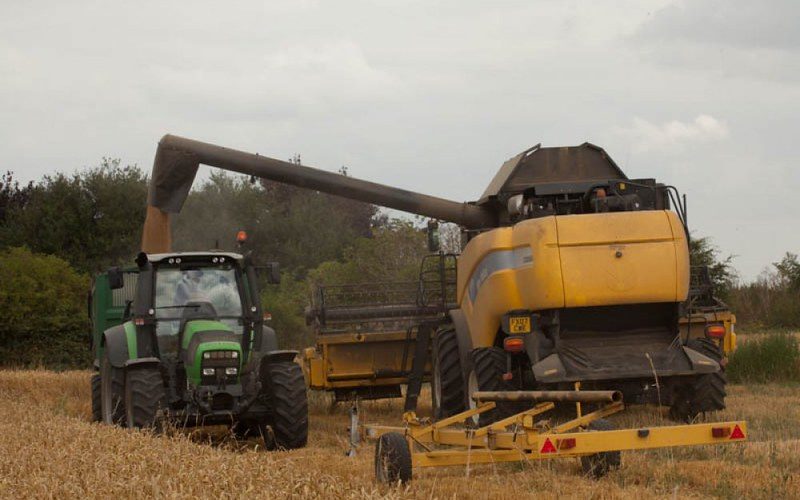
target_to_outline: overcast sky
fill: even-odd
[[[305,164],[333,170],[345,164],[354,176],[459,200],[476,200],[503,160],[539,142],[546,146],[576,145],[588,140],[605,148],[630,177],[652,177],[674,185],[689,196],[689,220],[695,235],[710,236],[723,252],[736,255],[735,266],[749,280],[787,251],[800,252],[800,172],[796,166],[800,117],[800,3],[796,0],[751,1],[746,0],[543,2],[392,1],[138,2],[1,0],[0,15],[0,170],[14,170],[21,179],[38,179],[42,174],[96,165],[106,155],[150,169],[157,140],[167,132],[280,158],[300,153]]]

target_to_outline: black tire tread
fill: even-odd
[[[94,374],[91,378],[91,390],[92,418],[92,422],[102,422],[102,412],[101,389],[101,378],[99,374]]]
[[[391,484],[399,482],[406,483],[412,479],[412,459],[408,444],[404,435],[397,432],[390,432],[380,436],[375,447],[375,466],[376,478],[378,482]]]
[[[156,367],[141,367],[128,370],[126,374],[125,393],[125,400],[127,423],[130,428],[159,428],[161,413],[165,408],[165,392],[163,378],[160,370]]]
[[[670,410],[670,416],[675,420],[689,422],[693,421],[697,416],[703,413],[722,410],[726,408],[725,402],[727,379],[724,369],[720,369],[718,372],[696,376],[690,382],[679,389],[675,400]],[[724,356],[714,341],[704,338],[696,338],[689,341],[686,346],[719,363]]]
[[[301,367],[293,362],[280,362],[267,365],[267,371],[270,400],[270,405],[272,409],[272,426],[276,447],[286,449],[295,449],[304,447],[307,443],[308,431],[308,407],[305,381]]]
[[[455,331],[452,327],[438,331],[435,337],[434,354],[434,369],[439,370],[439,379],[441,386],[439,392],[442,400],[438,402],[438,407],[434,407],[434,418],[439,419],[446,418],[461,412],[465,409],[464,383],[457,336]]]
[[[507,391],[514,390],[513,385],[501,378],[506,370],[506,353],[497,347],[474,349],[472,353],[473,363],[479,391]],[[492,410],[479,415],[479,425],[485,426],[525,410],[529,405],[517,402],[496,402],[496,407]]]
[[[580,459],[583,472],[586,476],[594,479],[598,479],[606,475],[612,470],[619,468],[621,464],[621,451],[609,451],[583,456]],[[617,428],[611,422],[605,419],[600,419],[590,422],[588,427],[590,431],[601,431],[614,430]]]

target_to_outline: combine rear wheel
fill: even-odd
[[[105,424],[125,426],[124,390],[125,374],[124,369],[117,368],[112,365],[106,349],[101,362],[101,371],[100,376],[101,380],[100,389],[101,419]]]
[[[694,377],[677,388],[670,411],[670,416],[673,420],[691,422],[702,413],[721,410],[725,408],[725,403],[727,378],[722,366],[719,371]],[[723,355],[719,347],[711,340],[703,338],[689,340],[687,347],[719,363],[722,361]]]
[[[507,362],[506,353],[497,347],[474,349],[472,353],[473,367],[468,384],[468,395],[470,407],[474,404],[472,396],[475,391],[512,391],[516,389],[512,384],[502,378],[507,369]],[[524,403],[514,402],[503,402],[497,401],[495,409],[479,414],[479,425],[485,426],[525,410],[529,406]]]
[[[94,374],[91,378],[91,384],[92,422],[101,422],[103,418],[102,417],[101,387],[101,378],[99,374]]]
[[[274,436],[274,447],[286,449],[294,449],[303,447],[307,444],[308,424],[308,410],[305,380],[300,366],[293,362],[281,362],[267,365],[267,372],[270,402],[272,410],[272,428]],[[265,441],[268,449],[272,449],[270,444],[265,434]]]
[[[435,419],[442,419],[456,414],[464,410],[464,387],[457,336],[455,331],[452,327],[438,331],[435,337],[433,347],[433,379],[431,384],[433,413]]]
[[[412,460],[410,450],[408,444],[404,435],[396,432],[392,432],[381,435],[376,444],[375,453],[375,469],[377,481],[381,483],[405,483],[411,480],[412,476]]]
[[[163,379],[160,369],[156,366],[143,366],[128,369],[126,374],[125,389],[125,405],[127,426],[131,428],[153,428],[160,430],[164,410],[166,410],[166,396]]]

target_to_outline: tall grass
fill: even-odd
[[[738,383],[800,382],[800,344],[795,336],[783,333],[775,333],[752,338],[738,347],[727,368],[727,373],[731,382]]]

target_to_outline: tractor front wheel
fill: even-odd
[[[308,407],[305,381],[301,367],[293,362],[280,362],[268,364],[267,371],[270,404],[272,411],[272,426],[275,447],[286,449],[302,448],[307,444],[308,426]],[[270,447],[268,442],[266,447]]]
[[[126,425],[131,428],[159,428],[163,417],[163,413],[166,409],[166,395],[163,378],[160,369],[156,366],[144,366],[129,368],[126,373],[125,392]]]

